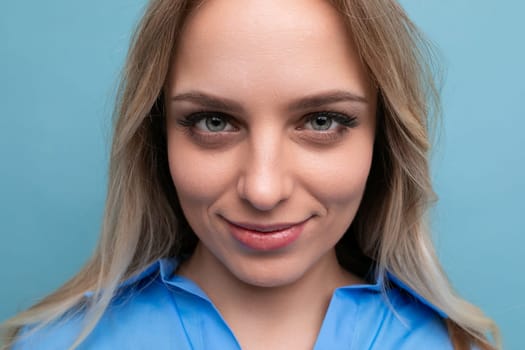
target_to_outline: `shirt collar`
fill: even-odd
[[[179,289],[199,297],[211,303],[208,297],[200,287],[188,278],[176,274],[175,272],[179,264],[179,260],[174,258],[165,258],[156,261],[137,274],[124,281],[118,288],[119,289],[131,286],[143,280],[158,277],[163,283]],[[448,317],[446,313],[431,303],[407,285],[392,273],[387,272],[386,276],[387,280],[406,292],[417,300],[431,309],[444,318]],[[344,286],[337,289],[340,290],[354,290],[356,289],[379,293],[383,290],[384,281],[377,278],[374,284],[363,284]],[[85,296],[89,297],[93,295],[93,292],[86,292]]]

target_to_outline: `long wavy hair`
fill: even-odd
[[[496,324],[476,307],[459,297],[452,288],[437,259],[426,223],[427,210],[435,200],[429,173],[429,134],[440,111],[439,92],[437,88],[433,49],[395,0],[330,0],[348,26],[348,35],[352,36],[359,54],[379,92],[377,131],[372,165],[365,193],[356,217],[336,248],[340,264],[362,275],[373,268],[377,278],[385,278],[386,272],[391,272],[412,289],[448,315],[446,321],[455,350],[470,349],[472,343],[485,350],[502,347]],[[60,288],[37,304],[9,320],[3,325],[6,348],[15,342],[21,327],[35,325],[37,330],[75,310],[86,312],[86,324],[70,349],[78,347],[94,328],[113,298],[120,283],[160,258],[180,256],[191,252],[197,241],[183,216],[169,172],[164,127],[163,90],[179,37],[187,17],[203,0],[151,0],[133,37],[121,80],[114,113],[115,122],[110,161],[108,190],[101,236],[95,253],[82,270]],[[85,291],[94,291],[94,295],[86,299]],[[490,343],[487,336],[492,336],[496,345]]]

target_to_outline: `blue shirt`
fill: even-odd
[[[220,350],[241,349],[233,333],[207,295],[191,280],[175,274],[177,260],[163,259],[151,265],[143,272],[127,281],[120,287],[118,295],[110,305],[94,330],[78,349],[95,349],[99,350],[132,349]],[[392,285],[388,290],[388,302],[381,292],[381,283],[356,285],[338,288],[334,292],[317,339],[314,350],[354,349],[359,350],[376,349],[453,350],[443,319],[447,316],[389,274]],[[82,329],[82,312],[64,322],[58,321],[19,341],[13,349],[19,350],[59,350],[68,348]]]

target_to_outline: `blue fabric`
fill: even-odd
[[[177,260],[166,259],[156,262],[137,276],[127,281],[121,286],[120,291],[96,327],[79,349],[139,349],[218,350],[241,349],[233,333],[205,293],[192,281],[174,273],[177,266]],[[407,287],[394,277],[388,276],[394,287],[387,289],[388,301],[381,291],[381,283],[347,286],[335,290],[314,348],[320,350],[355,349],[359,350],[376,349],[453,350],[443,319],[445,315]],[[74,316],[45,327],[19,340],[14,350],[55,350],[66,349],[72,344],[82,327],[83,316],[81,311]]]

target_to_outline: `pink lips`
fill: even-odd
[[[264,251],[269,251],[283,248],[291,244],[299,237],[303,230],[305,224],[307,220],[296,223],[288,223],[268,225],[260,225],[244,223],[234,223],[227,221],[230,231],[234,238],[247,247],[255,250]]]

